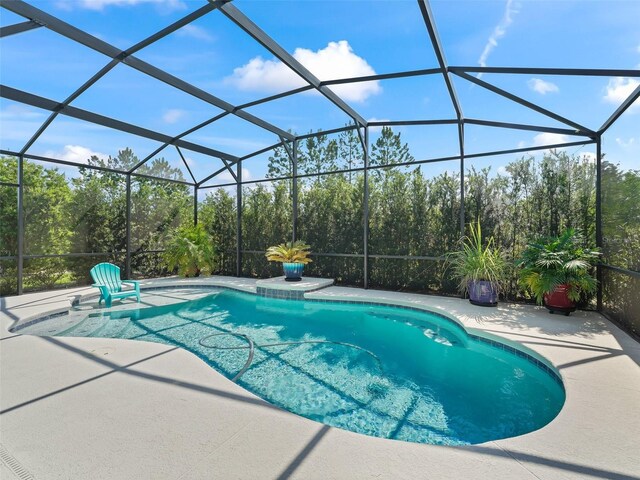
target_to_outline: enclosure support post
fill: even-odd
[[[236,175],[237,190],[236,194],[237,198],[237,223],[236,234],[237,238],[236,247],[236,276],[240,277],[242,274],[242,182],[242,161],[238,160],[236,167],[237,170]]]
[[[197,226],[198,222],[198,186],[194,184],[194,209],[193,214],[194,226]]]
[[[368,249],[369,227],[369,180],[368,176],[369,168],[369,129],[367,125],[364,129],[364,176],[363,221],[363,243],[364,263],[363,267],[364,273],[364,287],[365,289],[369,288],[369,254]]]
[[[298,217],[298,177],[297,164],[298,146],[298,142],[295,138],[293,142],[292,163],[292,232],[292,240],[294,243],[297,239]]]
[[[18,220],[17,257],[17,294],[20,295],[23,293],[23,272],[24,250],[24,190],[24,159],[22,155],[18,155],[18,187],[17,208]]]
[[[125,277],[130,280],[131,276],[131,174],[127,174],[126,181],[126,247],[125,270]]]
[[[595,226],[596,246],[602,248],[603,244],[602,231],[602,164],[602,138],[599,133],[596,138],[596,187]],[[602,268],[599,264],[597,270],[597,279],[598,283],[597,292],[597,310],[602,311],[603,296],[602,287]]]
[[[459,140],[460,158],[460,231],[461,238],[464,238],[465,234],[465,160],[464,137],[464,125],[461,121],[458,125]]]

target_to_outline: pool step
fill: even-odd
[[[273,298],[292,299],[304,299],[305,293],[319,290],[330,286],[334,284],[334,280],[330,279],[309,277],[304,277],[299,281],[294,282],[286,281],[284,276],[260,280],[256,281],[256,293],[261,296]]]

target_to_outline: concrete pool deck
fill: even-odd
[[[465,447],[445,447],[409,443],[359,435],[320,424],[273,407],[216,372],[191,353],[165,345],[116,339],[37,337],[8,332],[14,324],[49,312],[68,310],[71,301],[97,293],[88,287],[0,298],[0,478],[6,479],[362,479],[640,479],[640,344],[596,312],[576,312],[570,317],[551,315],[539,307],[501,303],[498,308],[476,307],[461,299],[331,286],[305,295],[309,298],[384,302],[426,307],[456,317],[468,328],[516,341],[549,359],[562,375],[567,393],[566,404],[556,419],[544,428],[522,436]],[[255,293],[256,280],[231,277],[213,277],[194,279],[162,279],[143,282],[143,287],[221,285]],[[124,300],[127,307],[136,301]]]

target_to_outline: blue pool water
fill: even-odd
[[[556,376],[528,357],[468,335],[464,329],[449,319],[431,313],[386,306],[273,299],[228,290],[212,291],[211,295],[174,305],[101,313],[75,312],[69,316],[54,318],[20,329],[22,334],[119,338],[149,341],[178,346],[196,354],[216,370],[274,405],[322,423],[368,435],[414,442],[449,445],[473,444],[523,434],[543,427],[558,414],[565,400],[564,389]]]

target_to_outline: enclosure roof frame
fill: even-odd
[[[111,58],[105,65],[64,100],[50,99],[7,86],[1,86],[1,96],[10,100],[48,110],[50,115],[17,154],[30,158],[29,149],[60,113],[99,125],[160,142],[161,146],[125,173],[133,174],[149,160],[171,144],[175,147],[190,176],[194,186],[198,187],[226,170],[237,181],[236,173],[232,168],[240,162],[295,141],[315,136],[332,134],[355,129],[362,138],[361,128],[387,126],[419,126],[457,124],[459,129],[460,158],[464,159],[464,124],[588,137],[595,142],[640,96],[639,86],[596,131],[517,96],[479,78],[481,74],[493,74],[619,77],[640,78],[640,69],[547,68],[529,67],[452,66],[447,63],[445,53],[428,0],[416,0],[426,29],[425,41],[431,43],[437,62],[437,67],[347,78],[320,80],[247,16],[228,0],[202,0],[202,5],[182,18],[159,30],[126,50],[122,50],[22,0],[0,0],[0,6],[23,17],[27,20],[0,28],[0,37],[21,34],[42,27]],[[307,85],[235,106],[138,58],[134,54],[197,19],[216,11],[227,18],[302,78]],[[72,106],[72,102],[91,87],[104,75],[119,64],[126,65],[223,111],[175,136],[152,131],[133,124]],[[456,119],[397,119],[385,121],[367,121],[329,86],[371,81],[431,76],[441,75],[455,113]],[[353,120],[353,124],[306,134],[298,134],[284,130],[245,110],[249,108],[310,90],[317,91]],[[479,118],[464,118],[463,105],[457,95],[452,75],[479,86],[510,101],[572,128],[564,128],[496,121]],[[185,136],[228,116],[233,115],[274,135],[280,141],[241,157],[197,143],[183,140]],[[181,149],[191,150],[221,160],[225,166],[198,181],[189,167]],[[77,167],[87,167],[78,162]],[[495,152],[484,152],[488,156]],[[529,146],[530,151],[538,149]]]

